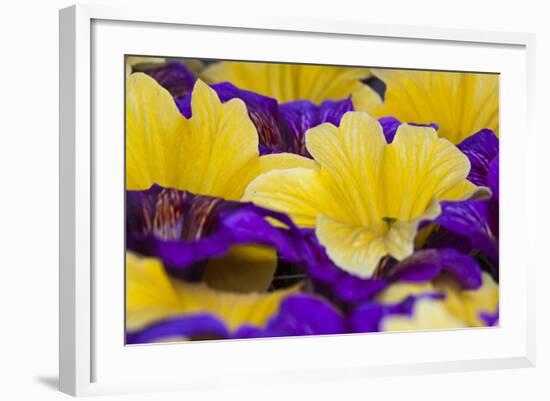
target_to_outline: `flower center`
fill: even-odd
[[[391,217],[382,217],[383,222],[385,223],[388,231],[392,228],[393,225],[397,222],[397,218]]]

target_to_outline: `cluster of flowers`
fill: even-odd
[[[126,313],[127,343],[330,334],[491,326],[498,324],[498,207],[498,75],[341,67],[128,57],[126,84]]]

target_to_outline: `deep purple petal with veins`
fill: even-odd
[[[484,129],[463,140],[457,147],[468,157],[471,165],[471,169],[468,178],[470,181],[477,185],[484,186],[488,186],[487,176],[491,162],[498,156],[499,146],[499,141],[494,132],[488,129]]]
[[[350,96],[349,98],[337,101],[329,100],[324,101],[321,105],[317,105],[307,100],[300,100],[281,104],[279,107],[281,118],[289,129],[293,140],[293,144],[290,151],[304,156],[311,157],[306,148],[305,139],[305,134],[309,129],[324,123],[330,123],[338,127],[341,119],[345,113],[354,110]]]
[[[169,91],[174,98],[176,98],[184,96],[191,92],[195,84],[196,78],[192,72],[183,64],[179,62],[173,62],[162,67],[145,72],[157,81],[162,86]]]

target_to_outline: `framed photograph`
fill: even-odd
[[[239,21],[174,12],[75,5],[60,11],[60,390],[75,395],[195,389],[260,382],[335,379],[533,366],[535,355],[533,262],[526,230],[534,223],[534,134],[531,129],[534,43],[533,35],[340,22],[255,18]]]

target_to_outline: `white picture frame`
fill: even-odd
[[[122,105],[117,96],[108,113],[97,102],[108,88],[123,96],[123,71],[122,54],[137,54],[247,59],[255,52],[257,60],[295,60],[290,46],[272,46],[271,50],[254,48],[254,35],[261,35],[267,41],[300,40],[315,47],[322,42],[331,47],[336,40],[345,47],[331,61],[361,65],[361,57],[345,49],[349,42],[357,46],[397,46],[401,43],[428,55],[432,45],[447,59],[404,60],[413,50],[394,55],[386,54],[383,66],[501,72],[502,76],[501,110],[516,110],[501,121],[502,187],[502,241],[523,249],[531,248],[527,238],[515,237],[513,227],[535,224],[534,193],[535,152],[532,125],[534,73],[534,36],[529,34],[370,24],[366,22],[328,21],[281,19],[249,15],[239,20],[228,20],[222,15],[188,15],[182,10],[115,8],[104,6],[79,5],[60,10],[60,390],[73,395],[84,395],[202,388],[278,380],[322,380],[345,377],[366,377],[535,366],[533,261],[519,256],[534,254],[502,246],[501,327],[493,329],[428,332],[236,341],[139,347],[124,347],[118,321],[124,310],[109,313],[107,303],[123,300],[123,262],[115,248],[121,244],[117,232],[122,231],[121,204],[107,211],[105,204],[118,204],[121,194],[112,189],[121,182],[121,135],[95,135],[98,129],[110,132],[119,128],[123,120]],[[197,47],[185,49],[159,39],[182,33],[210,45],[219,34],[243,43],[225,49],[210,47],[197,55]],[[181,379],[167,375],[158,364],[166,359],[166,372],[170,369],[169,359],[183,353],[198,366]],[[396,355],[371,352],[368,359],[355,351],[343,356],[335,350],[364,348],[370,344],[374,349],[392,345]],[[242,359],[240,367],[222,363],[214,368],[199,363],[199,358],[214,358],[222,352],[230,359]],[[310,354],[311,362],[297,362],[287,369],[283,357],[285,352]],[[302,53],[299,61],[329,63],[331,59],[309,50]],[[119,222],[120,228],[102,238],[96,236],[105,226],[105,221]],[[141,362],[157,368],[141,377],[131,368]],[[428,343],[435,344],[433,352],[418,353],[406,351]],[[98,263],[107,260],[120,265],[120,272],[114,273]],[[453,65],[453,57],[460,53],[480,55]],[[442,352],[436,346],[446,341],[457,341],[455,349]],[[103,242],[109,241],[116,247],[111,251],[101,251]],[[271,356],[271,366],[263,366],[259,356]],[[477,349],[466,350],[459,344],[480,343]],[[323,362],[314,358],[322,346],[326,354]],[[524,191],[512,191],[511,182],[521,185]],[[247,367],[256,358],[259,365]],[[515,271],[507,265],[520,265]],[[106,167],[112,161],[116,168]]]

